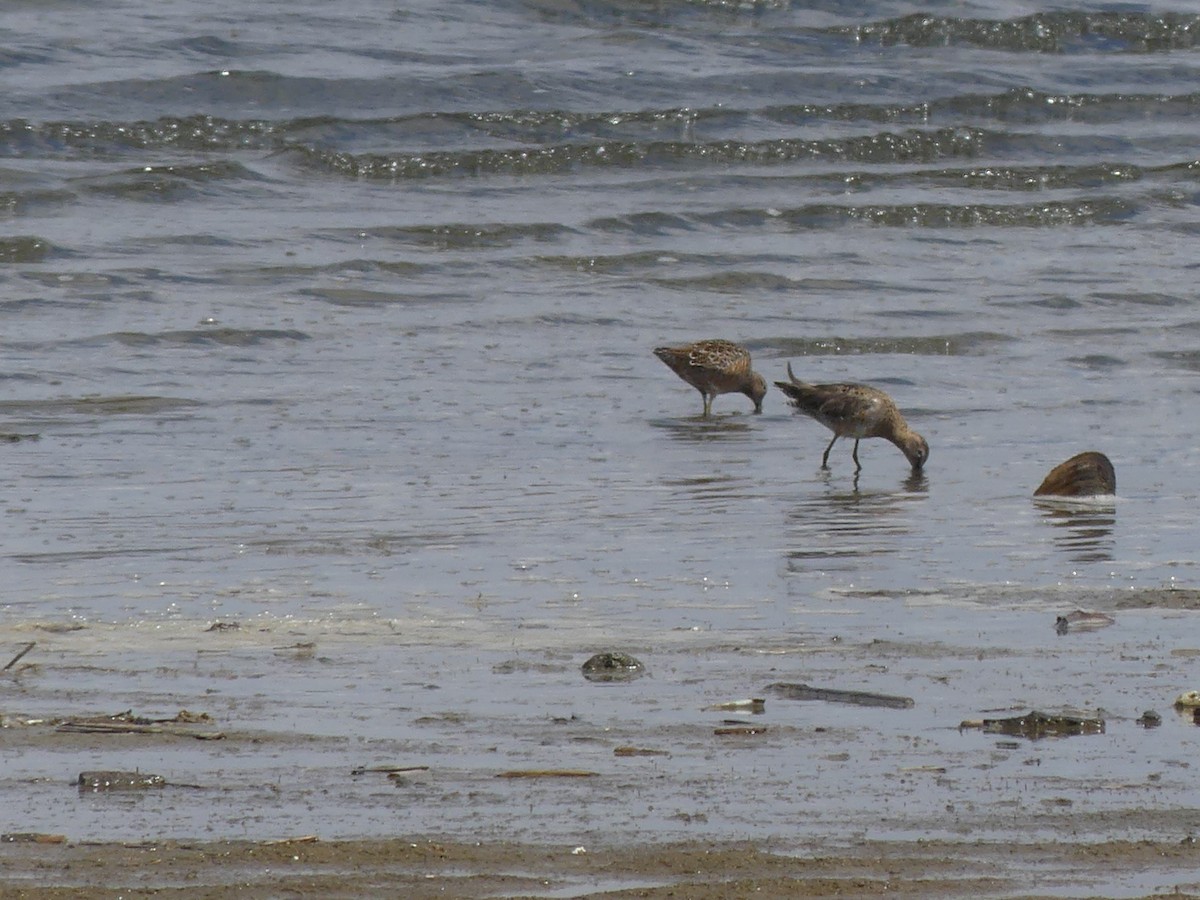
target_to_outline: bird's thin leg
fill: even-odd
[[[862,467],[858,457],[858,452],[859,440],[856,439],[854,447],[852,454],[853,459],[856,464],[856,472],[860,471]]]
[[[822,469],[828,469],[828,457],[831,449],[838,438],[836,433],[825,450],[822,460]]]
[[[711,413],[711,406],[713,397],[706,392],[702,392],[702,396],[704,401],[704,406],[703,417],[708,418]]]

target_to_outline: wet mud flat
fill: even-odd
[[[583,896],[732,896],[758,891],[795,896],[1147,896],[1170,891],[1200,895],[1200,790],[1195,783],[1196,718],[1174,698],[1199,685],[1200,634],[1191,627],[1200,596],[1183,590],[975,590],[830,596],[787,611],[794,626],[717,633],[696,627],[656,631],[562,613],[553,622],[355,618],[103,625],[26,621],[0,627],[0,666],[25,652],[3,675],[0,715],[0,897],[84,897],[110,890],[129,896]],[[596,651],[614,646],[644,664],[636,678],[599,682],[585,678],[581,666]]]
[[[183,900],[296,897],[349,898],[400,896],[411,898],[559,897],[664,898],[670,897],[719,898],[746,896],[828,897],[1105,896],[1070,873],[1106,869],[1176,879],[1172,896],[1200,896],[1195,867],[1198,850],[1189,845],[1113,841],[1091,845],[1036,843],[1011,847],[977,842],[865,843],[809,857],[748,844],[715,845],[693,842],[650,847],[621,846],[580,853],[569,847],[492,842],[464,844],[422,838],[317,842],[178,842],[7,847],[0,885],[4,897],[22,900],[73,900],[117,893],[124,898],[174,897]],[[1151,896],[1137,891],[1116,896]]]

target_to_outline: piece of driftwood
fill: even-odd
[[[0,671],[7,671],[11,669],[28,653],[36,646],[36,642],[30,642],[25,645],[25,647],[16,654]]]
[[[1058,616],[1055,623],[1055,629],[1058,634],[1063,635],[1073,630],[1080,631],[1095,630],[1112,625],[1116,621],[1114,617],[1100,612],[1088,611],[1077,609],[1067,614]]]
[[[762,734],[768,730],[766,726],[742,725],[731,725],[719,727],[714,729],[714,734],[718,736],[752,736]]]
[[[124,724],[144,726],[167,724],[193,724],[212,723],[213,719],[208,713],[194,713],[185,709],[173,716],[156,718],[134,715],[131,709],[114,714],[100,714],[88,716],[76,716],[64,721],[80,724]]]
[[[316,642],[299,642],[295,644],[287,646],[282,646],[273,648],[273,652],[278,656],[285,656],[300,660],[310,659],[314,657],[316,653],[317,646]]]
[[[0,843],[25,843],[48,844],[62,844],[66,842],[66,836],[62,834],[31,832],[13,832],[0,834]]]
[[[633,746],[621,746],[614,748],[613,752],[615,756],[624,757],[647,756],[669,756],[670,752],[666,750],[647,748],[641,748]]]
[[[705,711],[748,711],[757,714],[765,712],[765,699],[761,698],[749,698],[745,699],[725,702],[715,704],[705,707]]]
[[[915,704],[913,698],[868,692],[815,687],[801,683],[781,683],[770,684],[766,690],[785,699],[808,701],[820,701],[851,704],[864,706],[900,709],[912,708]]]
[[[599,773],[586,770],[568,770],[549,769],[545,770],[513,770],[497,773],[496,777],[501,778],[576,778],[597,777]]]
[[[359,776],[365,774],[383,774],[387,775],[396,774],[401,774],[422,771],[427,771],[431,768],[427,765],[397,766],[382,765],[378,766],[362,766],[353,768],[350,774],[353,776]]]
[[[1045,737],[1102,734],[1106,729],[1105,719],[1097,717],[1085,717],[1062,714],[1048,714],[1035,710],[1023,715],[996,719],[965,720],[960,725],[960,729],[971,728],[978,728],[989,734],[999,734],[1036,739]]]
[[[199,740],[220,740],[225,738],[224,732],[203,732],[184,727],[174,727],[164,724],[141,724],[137,722],[117,719],[91,718],[66,720],[57,726],[56,731],[64,733],[123,734],[163,734],[190,737]]]

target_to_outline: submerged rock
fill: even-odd
[[[1116,621],[1113,617],[1103,613],[1077,609],[1065,615],[1061,615],[1056,618],[1055,629],[1059,635],[1064,635],[1073,630],[1094,630],[1110,626]]]
[[[619,651],[610,651],[595,654],[582,664],[581,669],[583,675],[587,680],[601,682],[634,680],[645,673],[645,666],[633,656]]]
[[[1033,496],[1079,497],[1114,495],[1116,490],[1115,469],[1106,455],[1096,451],[1086,451],[1067,460],[1051,470],[1036,490]]]

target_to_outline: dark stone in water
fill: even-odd
[[[1034,710],[1024,715],[1000,719],[983,719],[982,725],[984,733],[1001,734],[1035,739],[1053,736],[1057,737],[1077,735],[1100,734],[1105,732],[1105,721],[1101,718],[1094,718],[1065,715],[1053,715]]]
[[[1113,617],[1102,613],[1085,611],[1080,608],[1070,613],[1058,616],[1055,623],[1055,630],[1060,635],[1064,635],[1073,629],[1080,630],[1094,630],[1112,625],[1116,622]]]
[[[1102,453],[1095,451],[1087,451],[1074,456],[1052,469],[1035,492],[1035,496],[1075,497],[1113,495],[1116,490],[1115,470],[1110,460]]]
[[[81,792],[90,791],[96,792],[105,791],[136,791],[163,787],[167,783],[162,776],[148,773],[104,770],[106,771],[86,771],[81,773],[75,783]]]
[[[632,655],[617,651],[596,653],[581,665],[582,676],[591,681],[603,682],[632,680],[645,674],[645,666]]]

